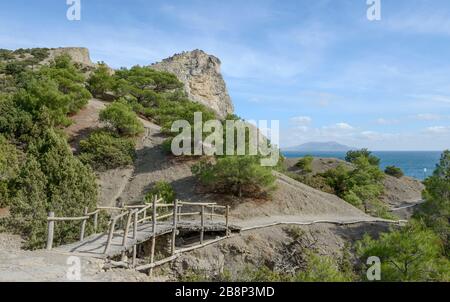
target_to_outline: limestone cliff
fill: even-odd
[[[157,70],[169,72],[174,74],[184,83],[186,92],[188,96],[191,100],[202,104],[212,109],[222,117],[226,116],[229,113],[233,113],[234,109],[231,99],[227,91],[226,85],[220,71],[221,63],[219,59],[200,50],[194,50],[194,51],[177,54],[158,63],[152,64],[150,67]]]
[[[95,67],[96,65],[91,60],[90,56],[89,51],[87,48],[79,47],[65,47],[61,48],[57,48],[51,49],[49,51],[49,58],[45,61],[51,61],[56,57],[63,54],[67,54],[68,55],[72,58],[73,62],[78,63],[86,67]]]

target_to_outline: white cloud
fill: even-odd
[[[450,133],[450,127],[448,126],[432,126],[434,127],[429,127],[425,129],[425,132],[433,134],[445,134]]]
[[[418,120],[427,121],[434,121],[441,120],[443,117],[441,115],[426,113],[422,113],[424,114],[418,114],[412,117]]]
[[[297,116],[299,117],[294,117],[290,119],[291,123],[296,126],[304,126],[308,125],[312,122],[312,118],[308,116]]]
[[[353,130],[354,128],[350,125],[348,123],[342,122],[341,123],[337,123],[334,125],[330,127],[327,128],[332,129],[349,130]]]
[[[450,104],[450,97],[449,95],[435,94],[414,94],[416,95],[411,95],[411,97],[429,102],[442,103],[446,104]]]

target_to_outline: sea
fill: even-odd
[[[438,151],[373,151],[371,152],[381,160],[380,166],[384,171],[384,167],[393,165],[402,169],[405,175],[421,180],[431,176],[436,167],[439,162],[440,158],[442,152]],[[309,155],[317,157],[345,159],[346,152],[319,151],[315,152],[306,152],[286,151],[282,154],[288,158],[303,157]]]

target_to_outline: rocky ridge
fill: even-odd
[[[186,93],[191,100],[202,104],[215,111],[220,117],[224,117],[228,114],[234,111],[233,105],[220,70],[221,62],[217,57],[210,55],[201,50],[195,50],[193,51],[180,53],[156,63],[152,64],[150,67],[157,70],[169,72],[175,74],[184,84]]]

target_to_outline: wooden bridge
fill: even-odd
[[[152,202],[138,205],[119,207],[98,207],[95,211],[91,212],[86,208],[82,217],[56,217],[52,211],[48,216],[48,227],[47,250],[52,250],[61,253],[68,253],[83,256],[110,259],[121,255],[123,260],[118,262],[110,261],[119,266],[131,267],[140,270],[154,269],[154,267],[173,260],[182,252],[203,246],[228,237],[233,232],[239,231],[239,227],[229,225],[229,206],[221,206],[214,203],[190,203],[177,200],[171,204],[163,203],[163,199],[155,196]],[[80,240],[74,243],[53,248],[53,237],[56,222],[66,222],[69,221],[81,221]],[[170,245],[170,251],[171,257],[155,262],[156,237],[171,234]],[[175,243],[178,235],[182,232],[199,232],[200,241],[198,245],[177,250]],[[136,268],[137,245],[151,240],[150,263]],[[110,219],[107,232],[97,233],[99,213],[105,210],[121,212]],[[206,243],[204,239],[206,232],[212,232],[224,235]],[[95,235],[85,237],[86,224],[92,220]],[[132,252],[131,263],[123,261],[126,252]],[[188,207],[188,211],[182,211],[183,207]],[[191,210],[199,207],[199,211]]]

